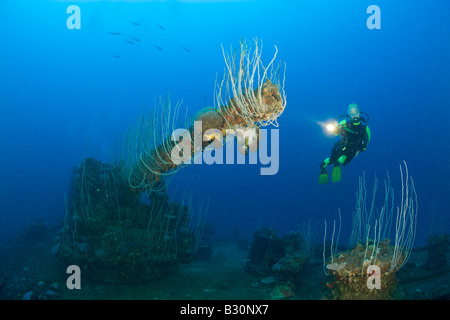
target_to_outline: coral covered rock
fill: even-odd
[[[353,249],[337,253],[333,259],[330,258],[326,267],[326,271],[333,277],[326,283],[329,293],[329,298],[337,300],[379,300],[394,299],[397,285],[396,271],[397,272],[396,266],[392,266],[392,258],[394,251],[394,247],[389,245],[389,241],[385,241],[380,243],[372,252],[373,244],[368,246],[356,245]],[[372,282],[371,277],[375,272],[367,272],[370,265],[378,267],[379,269],[380,288],[373,288],[371,285]],[[376,251],[376,255],[372,255],[373,251]],[[397,261],[400,265],[402,260]]]
[[[70,264],[77,264],[83,271],[83,275],[96,282],[105,282],[117,284],[144,283],[160,278],[175,268],[178,263],[189,261],[195,253],[199,239],[190,226],[191,211],[189,205],[183,205],[170,201],[164,189],[149,195],[150,204],[142,202],[139,194],[131,193],[125,182],[117,178],[114,166],[92,159],[85,159],[75,173],[72,194],[68,205],[60,243],[57,250],[63,268]]]

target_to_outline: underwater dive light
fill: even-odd
[[[328,131],[333,133],[337,131],[338,125],[339,124],[335,121],[328,123],[326,127],[326,128]]]

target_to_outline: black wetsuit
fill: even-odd
[[[369,135],[370,131],[367,126],[359,122],[358,124],[354,124],[351,122],[347,123],[344,119],[340,124],[340,132],[341,140],[335,144],[330,155],[329,160],[330,164],[335,164],[341,156],[345,155],[346,157],[345,161],[342,164],[345,166],[357,155],[359,151],[365,151],[366,148],[370,140],[370,136]]]

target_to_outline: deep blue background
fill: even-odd
[[[419,200],[419,213],[416,245],[424,244],[430,233],[450,232],[450,206],[447,198],[450,194],[450,110],[450,2],[445,0],[415,1],[360,0],[346,1],[317,0],[216,2],[212,1],[154,1],[122,2],[1,0],[0,8],[0,243],[40,217],[52,224],[60,224],[64,215],[64,194],[68,191],[71,171],[86,156],[95,156],[106,161],[117,137],[141,112],[153,108],[155,99],[170,92],[173,102],[181,98],[191,114],[212,103],[215,75],[222,76],[224,65],[221,47],[237,46],[241,37],[249,39],[257,37],[263,41],[263,61],[269,62],[277,45],[278,59],[287,63],[286,80],[287,107],[280,119],[280,169],[276,176],[259,176],[260,165],[189,166],[176,175],[171,185],[194,190],[196,200],[210,197],[209,221],[215,226],[217,235],[230,236],[236,224],[244,236],[251,236],[260,226],[273,227],[282,233],[297,229],[309,219],[318,227],[317,236],[319,242],[323,234],[323,220],[336,220],[339,207],[342,213],[344,235],[349,235],[359,177],[365,170],[367,183],[371,188],[375,172],[381,183],[379,195],[383,195],[383,180],[388,169],[398,200],[400,185],[399,165],[405,160],[414,179]],[[318,163],[328,156],[335,139],[325,136],[317,123],[345,113],[353,101],[369,114],[372,140],[367,151],[343,169],[343,180],[338,184],[318,185]],[[366,8],[373,3],[381,7],[381,30],[368,30]],[[76,3],[81,9],[81,30],[68,30],[66,7]],[[131,36],[141,39],[141,43],[129,44],[123,41]],[[106,32],[120,32],[121,36],[112,36]],[[141,23],[137,27],[129,21]]]

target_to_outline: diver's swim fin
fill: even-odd
[[[321,167],[320,171],[319,180],[319,184],[324,184],[328,182],[328,174],[326,168]]]
[[[341,180],[341,167],[339,163],[338,163],[333,166],[332,175],[332,181],[333,183],[337,182]]]

